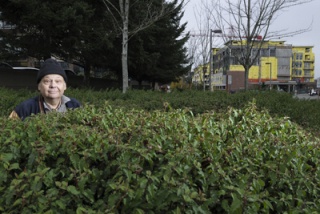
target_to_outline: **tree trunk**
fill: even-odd
[[[85,63],[84,68],[84,85],[88,87],[89,85],[90,87],[90,76],[91,66],[87,63]]]
[[[128,88],[128,33],[129,13],[129,0],[123,0],[126,1],[120,0],[121,3],[120,4],[122,17],[123,23],[122,42],[122,92],[125,94]]]
[[[122,90],[124,94],[129,87],[129,83],[128,60],[128,49],[129,49],[128,45],[129,35],[132,36],[145,29],[149,27],[158,20],[166,15],[168,15],[176,9],[166,6],[165,1],[161,1],[161,7],[156,10],[152,10],[154,2],[150,1],[145,3],[145,7],[146,11],[145,14],[141,14],[142,16],[141,20],[139,21],[139,25],[135,28],[129,30],[128,25],[129,27],[129,18],[130,0],[121,0],[117,1],[111,0],[102,0],[107,8],[107,12],[111,15],[113,19],[114,25],[120,29],[122,36],[122,52],[121,56],[122,70]],[[132,5],[142,2],[139,0],[131,0]],[[117,8],[114,4],[114,2],[119,2],[120,12]],[[117,18],[116,18],[119,14],[121,18],[121,24]],[[119,29],[115,29],[116,34]],[[114,8],[117,11],[113,12]]]
[[[156,83],[153,79],[152,84],[152,91],[155,91],[155,87]]]
[[[248,81],[249,71],[250,67],[246,66],[245,65],[244,79],[244,88],[246,92],[248,89]]]

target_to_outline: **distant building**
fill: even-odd
[[[249,70],[248,79],[249,88],[254,88],[269,87],[275,89],[291,92],[297,88],[310,83],[314,83],[314,67],[315,57],[312,50],[313,46],[296,46],[288,45],[283,41],[263,41],[262,45],[260,41],[256,41],[257,45],[261,45],[261,49],[258,57],[254,64]],[[235,54],[240,52],[242,47],[241,41],[235,40],[229,40],[223,48],[212,48],[212,71],[211,82],[212,90],[220,89],[237,91],[245,88],[244,83],[244,68],[236,61]],[[202,68],[196,68],[194,71],[194,76],[200,76]],[[210,82],[209,70],[208,72],[208,78],[203,81]],[[253,49],[252,52],[257,52],[259,48]]]
[[[200,65],[194,69],[192,79],[192,83],[197,86],[197,85],[201,85],[205,84],[205,87],[209,87],[209,63],[207,63],[203,65]]]
[[[298,82],[304,83],[305,82],[314,82],[314,71],[315,67],[314,66],[315,60],[315,56],[313,52],[312,51],[313,46],[294,46],[292,49],[292,79]]]

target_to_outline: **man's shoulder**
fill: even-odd
[[[71,97],[67,97],[70,99],[66,104],[68,108],[76,108],[81,106],[81,103],[76,99]]]
[[[26,100],[20,103],[14,110],[17,114],[22,120],[27,117],[31,115],[32,114],[36,114],[40,112],[40,108],[38,103],[39,99],[39,96],[38,96]]]
[[[39,96],[37,96],[32,98],[31,98],[24,101],[20,103],[17,107],[18,108],[20,108],[30,106],[37,105],[39,100]]]

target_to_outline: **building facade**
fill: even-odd
[[[248,77],[248,89],[265,87],[266,88],[282,90],[291,92],[301,85],[314,82],[315,57],[312,50],[314,46],[295,46],[285,44],[285,41],[257,41],[257,48],[253,48],[251,52],[253,56],[257,55],[258,57],[254,59],[253,64],[249,70]],[[244,67],[237,61],[236,54],[239,54],[241,47],[243,47],[243,41],[231,40],[226,43],[224,47],[219,49],[215,48],[212,49],[212,72],[211,79],[208,71],[208,80],[205,81],[211,82],[211,90],[221,89],[231,91],[237,91],[245,88],[245,76]],[[197,71],[195,68],[195,75],[197,75]]]
[[[305,82],[314,82],[315,56],[313,52],[312,51],[313,46],[297,46],[292,48],[292,80],[296,80],[295,81],[304,83]]]
[[[209,72],[210,70],[209,63],[207,63],[203,65],[200,65],[193,70],[192,79],[192,84],[196,86],[196,87],[199,86],[205,87],[205,89],[209,87],[210,83]]]

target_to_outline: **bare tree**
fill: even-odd
[[[112,22],[113,21],[115,32],[122,35],[122,87],[123,93],[126,93],[128,86],[128,43],[131,37],[140,31],[144,30],[150,26],[155,22],[171,12],[172,12],[173,8],[167,6],[164,0],[160,1],[161,7],[155,7],[153,1],[148,1],[144,4],[144,8],[143,12],[145,13],[143,19],[139,20],[139,24],[134,28],[129,30],[129,24],[130,18],[129,20],[130,5],[141,4],[141,0],[118,0],[119,6],[115,5],[112,0],[102,0],[107,8],[107,12],[110,13],[113,18]]]
[[[197,42],[198,42],[196,37],[192,36],[188,39],[186,46],[187,44],[188,56],[189,60],[190,58],[190,63],[191,65],[190,70],[188,76],[192,78],[192,70],[197,63],[196,61],[197,57],[196,59],[197,49]]]
[[[206,69],[205,65],[209,62],[211,51],[211,43],[210,39],[212,39],[210,36],[213,28],[216,28],[214,24],[210,18],[211,14],[213,11],[213,7],[207,8],[209,7],[202,7],[207,4],[206,1],[208,0],[201,0],[201,5],[200,3],[198,8],[197,5],[194,9],[194,13],[197,25],[197,29],[193,32],[191,32],[189,42],[189,50],[192,50],[192,60],[195,67],[202,66]],[[205,90],[205,72],[204,70],[202,75],[203,85],[203,90]],[[208,67],[211,69],[211,66]],[[210,74],[211,79],[211,71]]]
[[[233,56],[238,63],[244,67],[245,82],[244,83],[245,89],[248,89],[248,76],[249,70],[255,63],[259,56],[261,48],[264,42],[269,40],[289,37],[303,33],[310,30],[310,26],[306,28],[292,31],[285,29],[274,31],[271,30],[271,26],[281,12],[291,7],[307,3],[314,0],[216,0],[215,2],[211,1],[211,4],[206,4],[205,7],[208,14],[211,14],[211,19],[217,25],[219,29],[222,29],[225,36],[224,38],[225,42],[234,39],[239,41],[241,47],[238,52],[233,53]],[[215,7],[215,12],[210,11]]]

